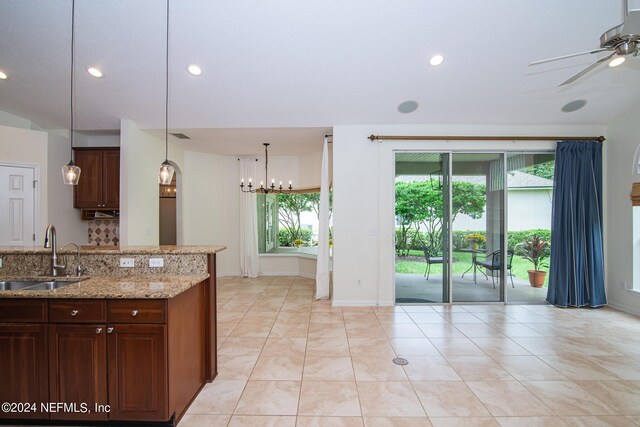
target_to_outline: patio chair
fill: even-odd
[[[491,273],[493,287],[495,290],[495,280],[494,271],[500,271],[501,268],[500,263],[500,249],[485,256],[485,258],[483,259],[476,258],[474,263],[478,266],[490,271]],[[515,253],[511,250],[507,250],[507,270],[511,280],[512,288],[514,288],[513,277],[511,270],[512,266],[512,260]]]
[[[432,255],[427,247],[423,247],[423,251],[425,256],[425,258],[427,265],[424,276],[425,276],[428,281],[430,272],[431,264],[443,264],[443,257],[441,256],[434,256]]]

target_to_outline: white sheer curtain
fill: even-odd
[[[325,137],[324,142],[322,158],[321,183],[319,215],[318,249],[317,258],[316,291],[316,299],[325,299],[329,297],[329,217],[329,167],[328,146],[327,137]]]
[[[258,276],[259,272],[258,242],[257,213],[257,202],[255,193],[241,193],[240,198],[240,265],[243,276],[254,278]],[[256,178],[256,162],[254,158],[247,158],[239,160],[240,168],[240,177],[246,184],[250,178]]]

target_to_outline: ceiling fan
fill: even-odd
[[[559,85],[562,86],[569,84],[575,81],[614,57],[623,58],[617,65],[619,65],[624,61],[624,57],[629,55],[638,56],[640,53],[640,10],[632,10],[627,12],[624,23],[614,27],[602,34],[600,38],[600,48],[594,50],[541,60],[530,63],[529,66],[541,64],[587,54],[593,54],[605,51],[611,52],[610,54],[598,60]]]

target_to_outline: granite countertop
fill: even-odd
[[[126,247],[112,246],[80,246],[80,254],[147,254],[151,255],[158,254],[214,254],[225,250],[227,246],[219,245],[182,245],[178,246],[172,245],[167,245],[163,246],[130,246]],[[30,254],[51,253],[51,249],[46,249],[42,247],[0,247],[0,255],[5,254]],[[75,247],[68,247],[63,251],[59,251],[59,253],[76,253]]]
[[[168,299],[174,297],[208,278],[209,274],[186,276],[168,276],[164,275],[152,276],[101,276],[88,278],[84,277],[63,276],[54,278],[58,281],[81,280],[81,281],[57,289],[40,291],[18,290],[10,290],[0,291],[0,298],[72,298],[95,299]],[[9,278],[5,277],[0,280],[25,280],[25,278],[13,277]],[[47,281],[53,278],[37,277],[38,281]]]

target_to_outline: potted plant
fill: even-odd
[[[485,236],[481,234],[477,233],[474,233],[466,235],[466,239],[472,249],[476,250],[479,249],[480,244],[485,242],[486,240]]]
[[[304,240],[300,239],[295,239],[294,241],[294,245],[298,248],[300,248],[305,242]]]
[[[529,281],[532,286],[538,288],[542,287],[544,283],[546,275],[546,271],[539,270],[542,267],[548,267],[548,264],[542,262],[550,255],[550,245],[548,241],[542,240],[540,236],[534,234],[531,238],[519,244],[518,249],[522,257],[533,263],[533,270],[528,270]]]

